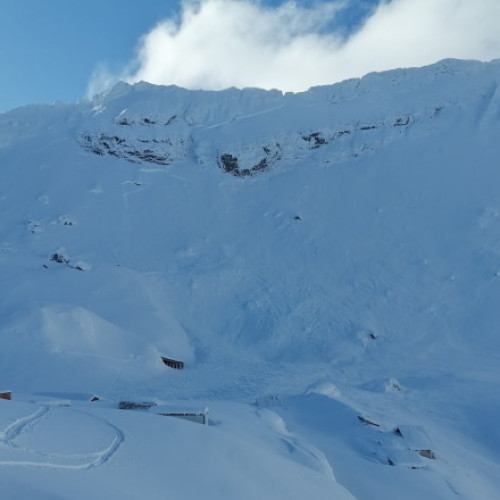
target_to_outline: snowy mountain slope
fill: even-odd
[[[497,438],[499,351],[498,319],[500,256],[499,138],[500,112],[500,62],[444,61],[428,68],[391,71],[295,95],[252,89],[197,93],[174,87],[121,84],[89,103],[22,108],[0,115],[0,260],[2,283],[0,290],[0,384],[17,392],[105,396],[116,401],[126,398],[181,400],[208,405],[223,424],[209,429],[207,440],[181,435],[202,453],[212,446],[212,431],[222,432],[222,450],[230,449],[235,438],[225,420],[239,421],[239,404],[259,402],[259,409],[248,407],[236,433],[250,433],[247,460],[220,461],[222,469],[238,471],[241,489],[247,482],[244,471],[257,465],[258,453],[249,449],[253,436],[261,449],[267,439],[250,431],[266,417],[276,438],[295,443],[273,451],[270,468],[283,478],[274,483],[285,489],[284,469],[298,447],[325,457],[339,482],[357,498],[455,498],[495,498],[500,488],[500,443]],[[423,457],[392,432],[400,427],[425,436],[436,459]],[[142,437],[149,425],[106,409],[106,422]],[[16,467],[0,467],[0,476],[13,484],[26,475]],[[28,485],[51,484],[50,472],[28,472]],[[164,367],[161,355],[185,361],[186,369],[178,372]],[[321,495],[338,488],[324,467]],[[267,481],[257,495],[281,498]],[[105,468],[119,463],[120,453],[134,453],[125,443]],[[317,481],[299,474],[297,492]],[[80,498],[77,491],[64,490],[63,498]],[[220,499],[222,493],[214,487],[209,494]],[[282,424],[293,437],[282,438]],[[360,422],[359,416],[379,426]]]
[[[91,408],[81,405],[75,408],[23,403],[15,403],[17,414],[13,414],[13,402],[0,402],[2,413],[7,412],[12,437],[4,441],[0,433],[0,465],[2,477],[2,491],[6,498],[94,498],[98,499],[119,498],[134,499],[146,496],[150,498],[180,497],[231,498],[251,499],[256,497],[289,498],[299,499],[310,493],[321,499],[334,498],[349,500],[354,498],[336,482],[332,472],[321,453],[311,448],[302,450],[297,443],[291,451],[287,451],[281,434],[269,426],[266,419],[254,416],[250,408],[232,404],[228,412],[222,404],[219,413],[228,415],[216,426],[201,426],[178,419],[161,417],[145,413]],[[26,416],[30,419],[28,424],[21,419]]]

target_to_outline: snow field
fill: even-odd
[[[254,90],[199,93],[147,85],[119,86],[110,94],[72,106],[28,107],[0,115],[0,340],[0,384],[39,402],[0,401],[0,478],[9,498],[164,498],[167,490],[173,498],[304,498],[439,498],[496,499],[500,490],[500,444],[497,437],[499,352],[498,317],[500,254],[498,143],[498,63],[446,61],[427,68],[383,73],[295,95]],[[76,403],[95,393],[107,400],[150,400],[209,407],[212,424],[207,427],[155,415]],[[224,171],[220,158],[224,153],[238,158],[240,177]],[[69,400],[72,406],[61,408],[38,399],[41,392]],[[161,363],[161,355],[185,361],[184,371],[170,370]],[[411,442],[418,437],[436,457],[423,457]],[[242,178],[243,173],[265,158],[267,169]]]

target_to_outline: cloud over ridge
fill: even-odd
[[[336,16],[351,0],[323,2],[309,8],[300,7],[292,1],[273,8],[255,0],[185,0],[178,19],[167,19],[156,26],[140,40],[136,59],[118,76],[101,68],[96,71],[89,86],[90,96],[120,79],[132,83],[143,80],[155,84],[173,84],[189,88],[217,90],[230,87],[248,87],[275,88],[287,91],[301,91],[315,85],[328,84],[374,71],[430,64],[444,58],[454,58],[487,60],[500,57],[500,1],[493,0],[383,0],[356,32],[347,36],[330,29]]]

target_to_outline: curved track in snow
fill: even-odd
[[[30,428],[32,433],[36,433],[38,424],[45,419],[49,419],[53,410],[46,405],[31,414],[17,419],[0,433],[0,466],[27,466],[47,468],[82,470],[102,466],[114,455],[124,440],[123,432],[117,427],[108,421],[84,412],[78,412],[93,420],[96,425],[109,427],[112,431],[113,437],[107,445],[102,448],[90,453],[74,454],[57,453],[47,452],[35,446],[29,447],[17,443]]]

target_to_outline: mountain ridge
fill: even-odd
[[[307,491],[310,470],[333,471],[339,482],[358,498],[374,498],[373,491],[387,498],[454,498],[457,491],[467,498],[493,498],[498,488],[499,447],[495,429],[500,403],[496,394],[499,364],[498,314],[500,255],[499,182],[500,60],[489,63],[446,60],[426,68],[391,71],[295,94],[253,89],[208,92],[122,83],[109,93],[77,104],[27,107],[0,114],[0,270],[0,324],[2,385],[37,401],[36,394],[100,395],[104,400],[181,401],[217,407],[213,430],[236,447],[231,433],[241,413],[245,434],[257,425],[260,444],[272,434],[280,444],[265,451],[309,469],[299,491]],[[435,458],[428,458],[405,446],[412,436],[426,436]],[[185,362],[185,370],[171,370],[162,363],[162,355]],[[105,417],[142,435],[145,430],[107,412]],[[408,438],[393,434],[394,428],[410,429]],[[334,481],[325,473],[325,485]]]
[[[193,155],[198,163],[213,163],[215,155],[220,168],[237,176],[247,176],[263,170],[284,158],[289,161],[299,154],[301,149],[315,149],[334,141],[349,139],[349,143],[356,142],[352,134],[388,126],[405,128],[419,120],[437,118],[442,111],[457,106],[456,96],[440,93],[438,84],[442,79],[462,77],[470,80],[488,68],[496,68],[498,61],[486,66],[482,63],[445,60],[424,69],[400,70],[370,74],[361,79],[355,79],[330,86],[316,87],[307,92],[295,94],[251,89],[212,92],[188,91],[175,87],[158,87],[143,83],[132,86],[119,85],[115,90],[93,100],[99,113],[106,113],[106,106],[111,105],[108,115],[116,113],[121,105],[120,99],[143,94],[159,94],[156,98],[157,107],[168,106],[145,117],[146,111],[123,108],[114,119],[118,127],[108,127],[108,131],[97,136],[88,134],[82,137],[83,147],[99,154],[117,155],[133,161],[138,160],[160,164],[166,164],[183,159],[187,153],[187,143],[194,149]],[[437,88],[431,102],[419,103],[416,109],[414,103],[407,103],[405,107],[394,111],[391,117],[382,116],[384,109],[376,99],[390,88],[391,93],[412,95],[415,89],[406,87],[410,80],[414,86]],[[303,126],[304,130],[283,131],[283,123],[296,123],[296,117],[283,109],[297,108],[296,114],[307,105],[309,113],[311,104],[327,106],[322,112],[316,112]],[[196,102],[202,96],[221,101],[224,110],[228,100],[233,114],[196,116]],[[259,144],[245,144],[245,121],[253,115],[259,115],[260,121],[252,128],[267,129],[267,137],[259,137]],[[353,146],[348,153],[342,152],[338,160],[354,157],[379,146],[381,138]],[[226,151],[219,144],[216,151],[206,151],[205,141],[214,144],[221,135],[227,139],[233,135],[241,138]],[[128,144],[123,125],[156,128],[154,132],[138,129],[136,141]],[[213,129],[205,140],[200,127]],[[341,105],[349,101],[347,112]],[[396,137],[402,133],[398,130],[391,134]],[[341,115],[332,120],[330,113]],[[180,95],[180,109],[175,108]],[[372,112],[367,114],[361,107],[367,108]],[[391,135],[384,131],[384,140]],[[269,123],[277,122],[274,129]],[[169,130],[160,131],[165,125]],[[362,101],[355,107],[354,101]],[[348,112],[353,106],[354,114]],[[468,82],[471,89],[477,90]],[[212,110],[213,103],[207,109]],[[234,132],[234,128],[243,130]]]

